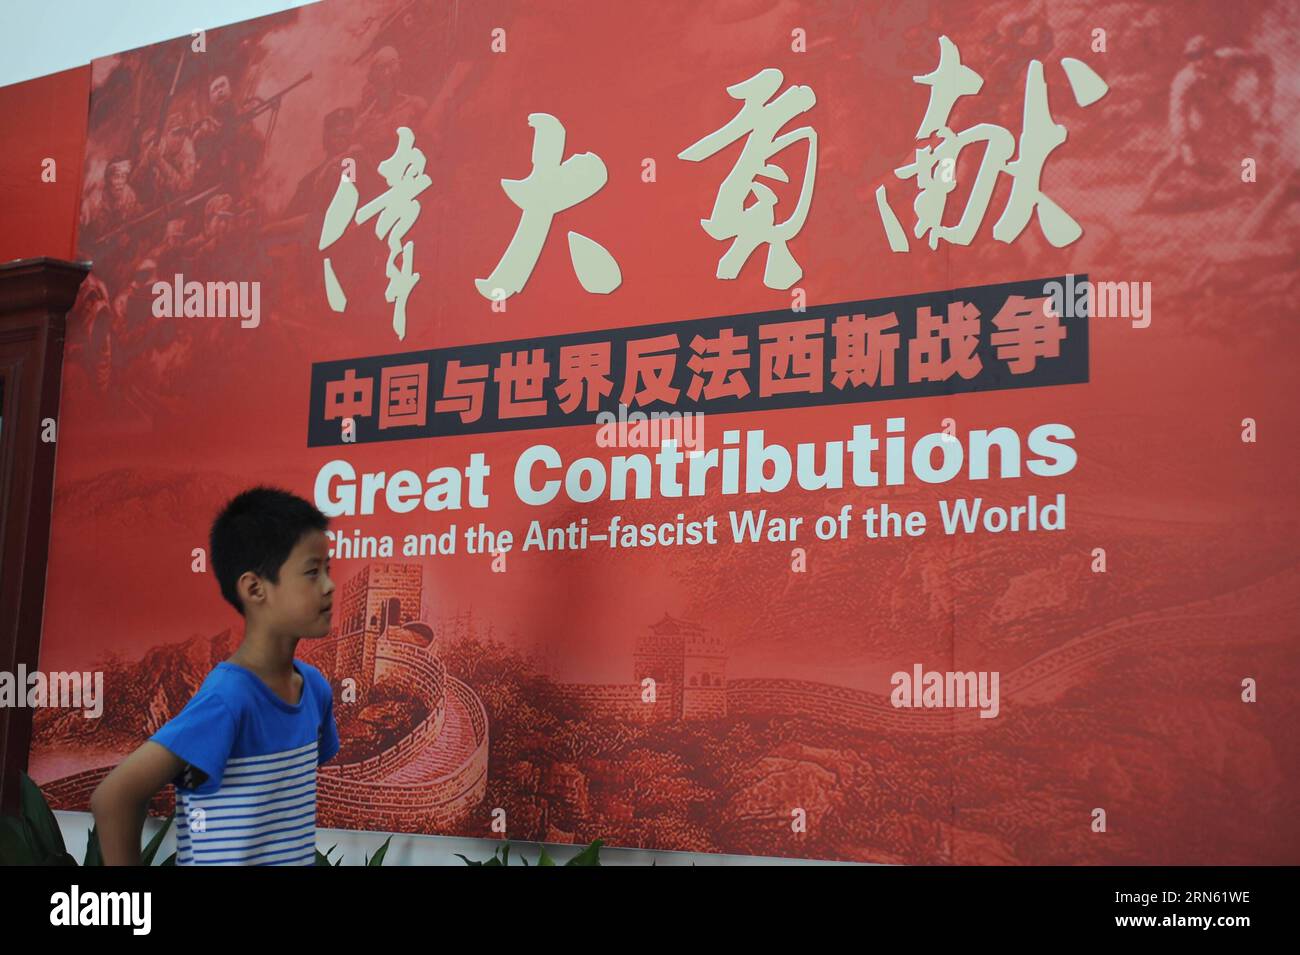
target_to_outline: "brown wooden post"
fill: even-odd
[[[15,260],[0,266],[0,669],[16,675],[21,664],[31,673],[38,667],[49,540],[56,442],[41,440],[46,420],[57,423],[67,314],[91,265],[86,262],[75,263],[49,258]],[[0,707],[0,813],[18,813],[20,773],[27,768],[33,721],[32,709],[25,707]]]

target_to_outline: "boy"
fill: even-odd
[[[93,793],[91,802],[105,865],[139,865],[142,828],[149,800],[170,781],[176,785],[177,864],[315,864],[316,770],[340,749],[329,683],[317,669],[293,657],[299,638],[321,638],[330,631],[333,585],[329,577],[327,518],[309,502],[282,490],[259,486],[234,497],[216,518],[210,533],[210,560],[223,597],[245,618],[245,638],[229,659],[217,664],[183,710],[109,773]]]

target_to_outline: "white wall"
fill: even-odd
[[[455,854],[461,853],[471,860],[482,861],[490,858],[501,843],[489,840],[449,837],[394,835],[383,865],[465,865]],[[854,863],[821,863],[798,860],[681,852],[659,852],[603,848],[600,855],[603,865],[728,865],[775,864],[798,865],[850,865]],[[337,849],[329,855],[332,860],[343,859],[343,865],[362,865],[365,858],[377,851],[387,837],[385,833],[365,833],[321,828],[317,830],[317,847],[322,852],[337,844]],[[93,819],[89,813],[54,811],[68,852],[79,862],[83,859]],[[520,850],[532,865],[537,862],[539,843],[511,843],[510,865],[517,865]],[[561,864],[577,853],[580,847],[547,844],[548,854]],[[145,824],[143,842],[147,843],[163,824],[163,820],[148,818]],[[165,858],[175,851],[174,827],[164,839],[160,858]]]

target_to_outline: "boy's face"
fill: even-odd
[[[274,626],[286,634],[306,638],[326,636],[331,628],[334,585],[329,575],[328,539],[323,531],[311,530],[300,539],[280,569],[278,585],[267,582],[267,608],[274,616]]]

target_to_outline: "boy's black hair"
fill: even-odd
[[[266,486],[257,486],[241,493],[228,502],[214,521],[210,533],[210,558],[222,595],[242,616],[244,612],[237,590],[237,581],[244,572],[251,571],[277,585],[279,570],[303,535],[312,530],[326,530],[329,519],[310,502],[285,490]]]

